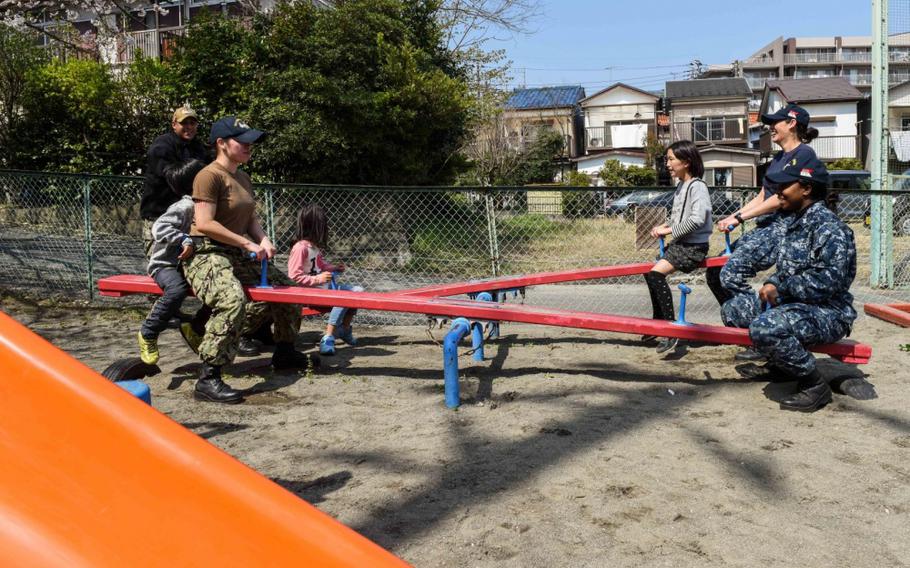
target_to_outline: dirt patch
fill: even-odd
[[[774,399],[793,385],[744,380],[735,373],[732,347],[699,347],[678,361],[665,361],[632,336],[520,325],[502,325],[502,338],[488,345],[486,362],[461,357],[463,407],[447,411],[443,402],[441,349],[422,327],[360,328],[357,348],[344,347],[314,375],[271,372],[268,355],[240,360],[227,370],[232,385],[252,390],[245,405],[221,406],[194,402],[191,393],[197,362],[172,330],[162,335],[162,374],[149,379],[154,407],[293,492],[417,566],[906,566],[910,555],[910,472],[910,417],[906,371],[910,354],[898,350],[907,335],[892,325],[865,317],[858,322],[852,338],[873,344],[874,358],[868,366],[850,367],[824,357],[820,367],[827,378],[867,374],[880,395],[875,401],[858,401],[838,395],[827,409],[808,415],[780,411]],[[117,358],[135,355],[134,335],[142,315],[138,310],[73,310],[4,300],[1,308],[93,368],[100,370]],[[321,329],[309,321],[299,337],[300,346],[316,344]]]

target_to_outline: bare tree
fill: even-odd
[[[461,52],[481,45],[488,40],[496,38],[497,33],[512,35],[531,32],[530,25],[541,13],[540,0],[442,0],[438,13],[438,20],[444,32],[447,45],[452,51]]]

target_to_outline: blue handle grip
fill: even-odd
[[[665,254],[665,241],[663,236],[659,237],[659,256],[661,259],[664,258]]]
[[[264,256],[261,260],[260,277],[260,282],[257,288],[271,288],[268,282],[268,258]],[[257,254],[253,252],[248,252],[247,255],[251,260],[256,260]]]
[[[724,254],[728,256],[732,254],[731,244],[730,237],[730,232],[736,228],[732,224],[727,227],[727,232],[724,233],[725,241],[725,252]]]
[[[691,325],[685,318],[685,314],[687,295],[693,290],[684,283],[680,283],[678,286],[681,292],[679,312],[677,320],[674,323],[678,325]]]
[[[332,290],[338,290],[338,287],[336,279],[338,273],[334,271],[331,274],[331,279],[329,285],[329,289]]]

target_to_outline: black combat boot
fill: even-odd
[[[256,341],[246,336],[241,336],[238,343],[237,354],[243,357],[252,357],[261,355],[261,351],[259,346]]]
[[[294,349],[293,343],[287,342],[277,342],[272,360],[272,365],[275,370],[290,369],[306,369],[311,366],[315,369],[319,367],[321,362],[318,356],[305,354]]]
[[[798,392],[780,401],[780,408],[783,410],[789,410],[803,412],[813,412],[823,407],[832,400],[832,390],[819,373],[816,368],[808,375],[801,377],[798,383]]]
[[[734,359],[738,361],[757,361],[764,360],[767,358],[763,354],[758,351],[753,347],[747,347],[742,350],[738,352],[734,355]]]
[[[194,398],[198,400],[230,404],[235,404],[243,401],[243,396],[241,392],[234,389],[228,385],[222,380],[221,373],[221,367],[203,363],[194,391]]]

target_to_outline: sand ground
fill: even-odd
[[[245,404],[226,406],[194,402],[191,395],[197,360],[172,330],[162,335],[162,373],[149,379],[155,408],[311,503],[415,565],[431,567],[612,566],[910,566],[910,465],[909,354],[898,347],[910,341],[909,331],[868,317],[859,319],[852,337],[874,346],[871,364],[854,367],[821,357],[820,367],[828,378],[865,374],[879,392],[876,401],[857,401],[837,394],[833,403],[814,415],[779,411],[776,400],[793,385],[741,379],[734,366],[734,347],[702,347],[675,361],[666,361],[631,336],[524,325],[503,325],[501,339],[488,345],[486,362],[461,356],[463,406],[455,412],[443,404],[441,331],[412,326],[360,328],[357,348],[344,347],[315,374],[271,372],[268,356],[239,360],[227,372],[231,385],[251,389]],[[133,339],[141,315],[134,309],[80,310],[2,299],[1,308],[99,372],[115,359],[136,355]],[[307,322],[298,340],[301,347],[316,343],[320,324]]]

